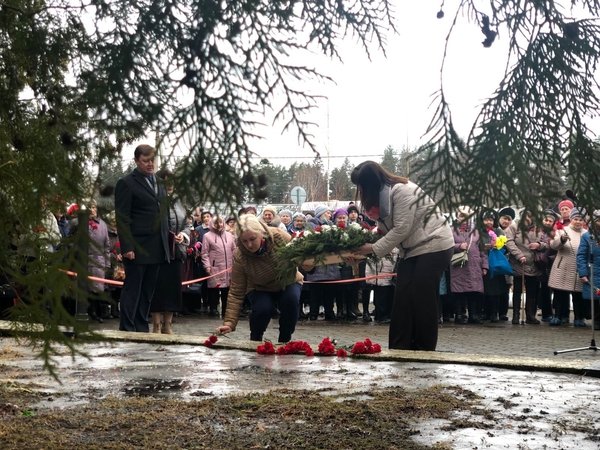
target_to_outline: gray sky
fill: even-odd
[[[441,2],[404,2],[397,0],[396,19],[398,34],[388,36],[387,58],[380,53],[374,53],[371,62],[360,46],[351,37],[343,43],[341,52],[344,63],[329,63],[324,58],[315,57],[315,65],[336,79],[336,85],[322,86],[322,93],[328,97],[314,117],[319,126],[316,132],[316,141],[326,167],[328,146],[331,169],[342,164],[345,156],[351,157],[352,164],[368,159],[379,159],[387,145],[398,148],[418,146],[433,113],[430,107],[432,96],[440,87],[440,70],[446,37],[452,20],[457,1],[446,1],[444,19],[435,18]],[[444,87],[452,108],[453,117],[461,133],[467,134],[476,116],[478,107],[484,99],[492,94],[504,72],[507,52],[507,37],[500,35],[491,48],[484,48],[481,44],[484,36],[476,25],[468,25],[464,17],[450,40],[444,79]],[[267,157],[275,164],[288,165],[296,161],[310,162],[312,157],[311,149],[298,147],[295,134],[291,131],[281,136],[281,125],[263,130],[266,139],[253,144],[252,149],[261,157]]]

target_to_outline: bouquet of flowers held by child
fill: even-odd
[[[324,225],[318,226],[312,231],[306,230],[294,235],[289,243],[285,246],[277,249],[278,270],[282,276],[290,272],[295,271],[297,267],[303,264],[316,265],[330,264],[344,262],[348,259],[362,259],[366,257],[352,252],[366,243],[374,243],[382,236],[364,228],[360,224],[354,223],[349,225]]]

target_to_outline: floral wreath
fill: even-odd
[[[343,251],[352,251],[367,243],[375,243],[382,235],[364,228],[359,223],[353,223],[347,226],[341,225],[320,225],[315,227],[313,231],[307,230],[294,233],[291,241],[284,246],[276,249],[277,270],[280,279],[285,279],[295,272],[296,268],[306,260],[312,258],[317,265],[323,262],[326,255],[332,253],[340,255]]]

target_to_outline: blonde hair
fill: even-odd
[[[263,236],[266,234],[264,227],[256,216],[252,214],[242,214],[238,219],[236,223],[237,235],[240,236],[243,232],[249,231],[260,234]]]

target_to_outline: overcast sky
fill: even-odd
[[[331,64],[320,58],[315,58],[315,64],[336,79],[336,85],[323,86],[323,92],[328,98],[315,115],[315,120],[320,125],[316,133],[318,147],[326,166],[328,146],[331,168],[341,165],[345,156],[350,156],[353,164],[368,159],[379,160],[388,144],[398,149],[408,146],[412,149],[422,143],[422,136],[433,114],[430,108],[432,96],[440,87],[440,69],[446,36],[454,16],[455,1],[446,1],[444,19],[436,18],[440,2],[404,2],[397,0],[396,15],[397,34],[388,36],[387,57],[379,52],[370,61],[355,39],[349,38],[343,43],[341,52],[344,63]],[[507,37],[500,35],[491,48],[484,48],[481,43],[485,37],[476,25],[470,24],[463,18],[451,37],[444,77],[444,87],[452,108],[453,117],[461,133],[466,136],[476,116],[478,107],[494,91],[504,72],[507,49]],[[311,149],[298,147],[295,133],[281,134],[281,126],[263,129],[266,139],[253,144],[253,150],[261,157],[267,157],[275,164],[288,165],[296,161],[310,162],[312,157]]]

